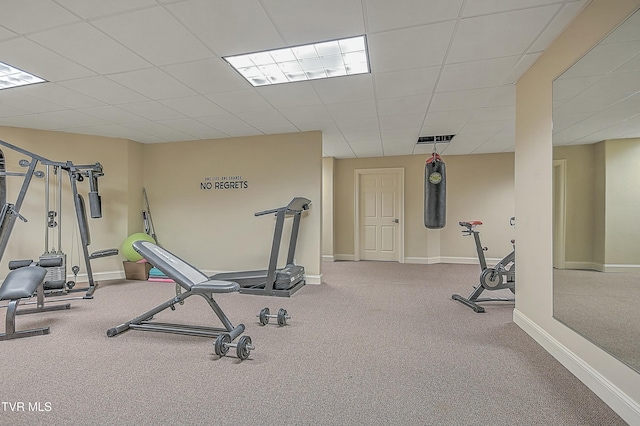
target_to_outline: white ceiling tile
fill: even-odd
[[[502,106],[515,105],[516,101],[516,86],[512,84],[508,85],[497,87],[493,93],[484,105],[488,107],[497,106]]]
[[[474,113],[476,109],[469,109],[465,110],[461,110],[437,112],[432,112],[428,113],[425,119],[423,127],[420,134],[424,136],[450,134],[457,134],[470,119]]]
[[[502,85],[505,78],[520,58],[516,56],[511,56],[507,57],[486,60],[445,65],[440,80],[437,85],[436,92],[445,92],[457,90],[463,90],[488,87],[494,87]]]
[[[367,131],[363,131],[355,132],[343,133],[344,139],[350,143],[350,144],[355,143],[369,143],[369,144],[381,142],[381,137],[379,131],[375,130],[371,130]]]
[[[366,118],[364,119],[342,120],[336,120],[335,122],[341,132],[349,133],[352,132],[366,131],[379,128],[379,124],[377,118]]]
[[[568,78],[556,79],[553,83],[553,98],[554,102],[561,100],[571,99],[581,93],[601,79],[603,76],[587,76],[585,77]]]
[[[183,2],[167,5],[167,9],[181,21],[183,25],[200,39],[218,56],[224,56],[252,52],[284,46],[284,42],[258,0],[229,1],[225,0],[193,0],[187,2]]]
[[[315,90],[310,82],[296,82],[296,83],[265,86],[257,88],[258,93],[272,105],[277,108],[287,108],[305,106],[317,105],[322,103]]]
[[[35,75],[49,81],[55,82],[63,80],[68,80],[96,75],[95,73],[86,68],[31,41],[24,38],[19,38],[0,43],[0,50],[2,53],[2,61],[8,64]]]
[[[0,25],[5,27],[14,32],[20,34],[25,34],[71,23],[79,19],[61,6],[50,0],[2,0],[2,13],[0,13]]]
[[[452,46],[447,58],[447,63],[465,62],[510,56],[522,54],[536,38],[541,30],[551,19],[560,7],[559,5],[549,6],[476,17],[461,20],[456,32]]]
[[[179,81],[180,81],[200,94],[206,94],[246,89],[251,87],[249,83],[227,63],[223,60],[218,58],[204,60],[170,65],[162,67],[162,69]]]
[[[370,55],[371,70],[377,73],[441,65],[448,47],[455,24],[455,21],[434,24],[380,33],[370,34],[367,39]]]
[[[439,93],[435,93],[432,98],[431,104],[429,108],[429,113],[443,111],[463,110],[473,108],[478,108],[484,106],[489,98],[494,94],[494,88],[485,88],[483,89],[476,89]]]
[[[326,104],[375,99],[372,78],[370,74],[363,75],[356,75],[340,77],[336,77],[323,80],[315,80],[312,83],[322,101]]]
[[[428,94],[433,92],[441,67],[430,67],[426,68],[418,68],[407,70],[380,73],[376,73],[374,77],[376,94],[379,99],[422,94]]]
[[[588,98],[592,97],[609,96],[618,96],[622,99],[635,93],[640,92],[640,70],[635,72],[618,72],[606,75],[578,95],[580,97],[584,97]]]
[[[94,98],[89,97],[74,91],[55,83],[48,83],[44,84],[38,84],[22,87],[20,92],[66,108],[75,109],[104,105],[104,103]]]
[[[621,72],[640,71],[640,53],[633,58],[631,59],[615,71],[617,72]]]
[[[533,64],[537,59],[541,56],[542,52],[538,52],[534,53],[528,53],[520,57],[516,64],[512,67],[511,71],[506,74],[502,81],[501,85],[513,84],[517,83],[520,78]]]
[[[143,122],[129,123],[125,126],[169,141],[185,141],[193,139],[193,138],[186,134],[157,122],[149,121],[145,121]]]
[[[149,137],[149,136],[131,129],[129,129],[117,124],[107,124],[109,125],[93,126],[87,126],[65,129],[65,132],[76,133],[90,135],[104,136],[114,138],[121,138],[141,142],[143,137]]]
[[[59,84],[70,89],[109,104],[127,103],[144,101],[148,99],[142,95],[129,89],[124,87],[117,83],[102,76],[91,77],[83,78],[60,82]]]
[[[636,41],[640,40],[640,14],[634,13],[628,18],[611,34],[601,41],[601,44],[619,43],[621,42]]]
[[[247,112],[237,113],[236,116],[248,124],[256,128],[260,128],[262,126],[274,125],[283,126],[290,125],[290,122],[281,114],[276,110],[270,109],[268,110],[253,111]]]
[[[202,117],[222,114],[226,114],[228,112],[204,96],[191,96],[189,97],[185,97],[162,100],[159,102],[164,105],[183,114],[188,117]]]
[[[242,128],[249,125],[234,115],[226,113],[228,114],[203,117],[196,118],[197,120],[206,125],[226,133],[226,131],[231,129],[238,128]]]
[[[63,56],[72,60],[99,74],[104,74],[127,71],[151,66],[149,63],[114,40],[87,23],[83,22],[57,28],[35,34],[29,37],[36,42]]]
[[[388,116],[380,117],[379,121],[381,130],[397,129],[408,128],[421,128],[425,118],[425,114],[406,114],[404,115],[392,116]]]
[[[530,52],[538,52],[542,51],[548,47],[585,6],[589,0],[581,0],[567,3],[562,6],[562,8],[528,50]]]
[[[365,118],[377,118],[377,112],[375,100],[367,100],[365,101],[349,102],[334,104],[326,104],[325,107],[331,117],[336,120],[362,119]]]
[[[112,123],[122,124],[134,122],[145,121],[146,119],[140,116],[111,105],[102,106],[80,109],[80,111]]]
[[[194,91],[167,74],[158,68],[150,68],[146,69],[116,74],[107,77],[122,85],[145,96],[150,99],[157,100],[190,96],[197,95]]]
[[[456,19],[459,14],[463,0],[433,0],[429,1],[419,0],[396,0],[392,2],[385,0],[366,0],[364,3],[366,11],[369,32],[377,32],[426,24]]]
[[[360,143],[349,142],[349,145],[356,156],[360,158],[375,157],[379,157],[384,155],[383,150],[382,143],[379,141],[374,141],[372,142],[358,142]]]
[[[268,103],[253,89],[248,89],[229,92],[213,93],[205,96],[229,112],[233,113],[254,111],[272,109],[272,106]]]
[[[604,45],[597,45],[584,57],[562,74],[560,78],[571,78],[588,76],[603,75],[613,71],[636,56],[640,47],[640,41],[627,42]]]
[[[185,118],[182,114],[163,105],[158,102],[148,101],[146,102],[141,102],[119,105],[119,107],[134,114],[145,118],[149,120],[167,120],[172,119]]]
[[[515,106],[502,106],[498,107],[486,107],[478,109],[470,121],[472,123],[487,121],[493,121],[510,120],[515,122]]]
[[[331,142],[323,140],[323,156],[327,157],[342,158],[353,158],[355,155],[353,151],[347,143],[343,141],[339,142]]]
[[[264,134],[260,131],[252,127],[247,124],[237,127],[226,129],[223,131],[231,137],[235,137],[258,136]]]
[[[515,144],[515,124],[511,124],[506,126],[495,135],[473,151],[474,154],[485,153],[502,152],[511,151]]]
[[[76,127],[97,125],[110,124],[103,120],[75,110],[65,110],[59,111],[46,112],[35,115],[34,118],[37,119],[40,124],[46,124],[47,128],[54,130],[58,130]]]
[[[29,111],[24,110],[16,107],[12,105],[6,105],[0,104],[0,117],[10,117],[22,115],[26,115],[30,114]]]
[[[262,0],[261,4],[265,7],[268,14],[287,45],[293,45],[330,40],[364,34],[365,31],[361,0],[324,0],[320,2],[302,2],[298,0]]]
[[[311,121],[299,123],[295,123],[295,126],[301,131],[321,131],[324,133],[339,133],[340,131],[336,123],[332,120],[327,121]]]
[[[312,105],[310,106],[304,106],[292,108],[280,108],[279,110],[288,120],[294,124],[323,121],[332,121],[331,117],[323,105]]]
[[[155,65],[164,65],[188,61],[210,58],[212,54],[202,43],[163,8],[159,6],[152,8],[144,9],[129,13],[101,19],[91,22],[97,27],[147,60]]]
[[[10,38],[14,38],[16,35],[17,34],[7,29],[0,26],[0,41]]]
[[[299,132],[298,128],[289,123],[284,123],[277,125],[267,125],[255,126],[258,130],[265,134],[278,134],[295,133]]]
[[[56,2],[85,19],[90,19],[119,13],[147,6],[157,5],[156,0],[111,0],[107,1],[101,0],[56,0]]]
[[[471,1],[467,1],[462,14],[463,17],[468,17],[472,16],[493,14],[503,12],[514,10],[530,8],[560,3],[566,0],[475,0]]]
[[[378,114],[380,117],[401,115],[408,114],[416,114],[420,113],[424,116],[427,110],[431,97],[430,95],[418,95],[416,96],[408,96],[380,99],[377,101],[378,109]]]
[[[159,123],[183,133],[191,136],[197,139],[209,139],[226,138],[228,135],[212,128],[192,118],[183,118],[185,119],[165,120],[160,120]]]
[[[0,90],[0,104],[9,106],[33,113],[40,113],[63,110],[64,107],[41,99],[23,94],[21,88],[15,88],[7,90]]]

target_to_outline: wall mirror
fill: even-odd
[[[640,13],[639,9],[553,82],[554,233],[554,260],[553,314],[555,318],[640,373]]]

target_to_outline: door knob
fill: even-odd
[[[394,224],[395,223],[399,223],[399,219],[393,219]]]

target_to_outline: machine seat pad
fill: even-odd
[[[197,284],[191,286],[191,291],[194,293],[203,293],[207,294],[212,293],[224,293],[237,292],[240,288],[239,284],[235,282],[215,280],[210,280],[205,282]]]
[[[38,266],[29,266],[10,271],[0,288],[0,300],[11,300],[31,297],[38,287],[43,281],[46,275],[46,269]]]

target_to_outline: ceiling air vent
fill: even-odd
[[[448,143],[452,140],[455,135],[436,135],[434,136],[422,136],[418,138],[417,144],[423,144],[444,143]]]

